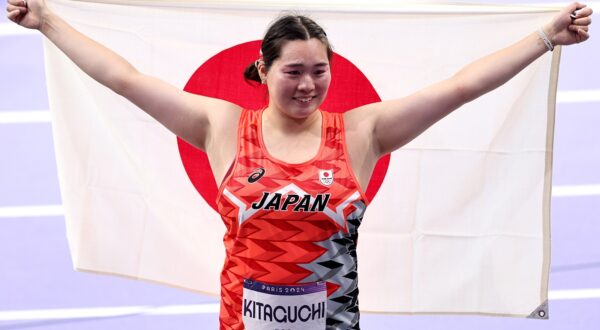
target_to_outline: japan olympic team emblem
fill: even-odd
[[[319,170],[319,179],[322,185],[329,186],[333,183],[333,170]]]

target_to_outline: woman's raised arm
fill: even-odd
[[[565,8],[543,27],[547,43],[538,31],[534,32],[512,45],[469,64],[450,78],[401,99],[372,104],[349,112],[346,116],[347,126],[357,126],[362,131],[366,130],[362,140],[369,139],[371,150],[366,153],[376,158],[399,148],[413,139],[436,122],[464,104],[502,85],[543,54],[553,45],[568,45],[585,41],[589,38],[588,30],[591,19],[592,10],[579,3],[573,3]],[[570,17],[576,11],[576,18]],[[552,45],[547,45],[548,40]]]
[[[128,99],[157,120],[177,135],[202,150],[207,150],[207,143],[215,133],[210,130],[232,121],[226,116],[235,116],[239,114],[239,109],[236,105],[220,100],[187,93],[159,79],[142,74],[123,58],[109,49],[80,33],[48,9],[44,0],[7,0],[7,18],[24,27],[39,30],[87,74],[100,83]],[[226,108],[230,108],[238,111],[218,111]]]

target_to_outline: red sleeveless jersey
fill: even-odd
[[[244,329],[242,318],[242,299],[244,278],[265,283],[286,285],[325,281],[327,290],[326,315],[327,329],[359,329],[356,246],[358,229],[368,201],[360,188],[351,168],[345,142],[343,114],[322,112],[322,125],[321,144],[317,155],[311,160],[298,164],[288,164],[269,155],[265,147],[261,133],[261,123],[262,111],[252,111],[244,110],[239,120],[237,154],[232,167],[221,185],[217,199],[218,210],[227,228],[224,240],[226,251],[226,259],[221,275],[221,297],[220,320],[221,329]]]

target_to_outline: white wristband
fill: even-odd
[[[537,32],[537,33],[544,43],[548,49],[548,50],[553,51],[554,47],[554,46],[546,34],[543,30],[543,28],[540,28]]]

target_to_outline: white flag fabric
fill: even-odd
[[[536,61],[504,86],[462,107],[406,146],[390,155],[386,174],[362,221],[357,252],[361,311],[409,313],[463,313],[547,318],[551,168],[555,97],[560,47]],[[176,137],[136,107],[83,74],[54,46],[46,41],[46,69],[61,190],[66,213],[69,244],[76,269],[143,279],[210,294],[219,294],[219,275],[224,259],[223,235],[226,229],[217,213],[195,188],[186,171]],[[449,76],[474,59],[509,45],[535,30],[557,13],[557,8],[459,5],[401,5],[390,2],[345,2],[305,1],[290,7],[308,14],[324,27],[337,53],[359,68],[382,100],[401,97]],[[197,69],[223,50],[260,39],[269,23],[290,5],[269,1],[85,1],[51,0],[50,7],[79,30],[122,55],[141,71],[155,76],[183,89]],[[229,74],[225,66],[222,74],[215,70],[204,81],[216,89]],[[205,180],[196,181],[196,187],[215,185],[207,173]]]

